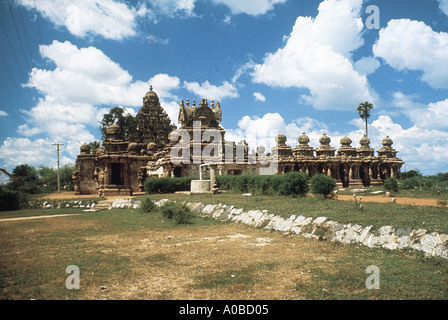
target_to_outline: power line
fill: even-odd
[[[22,51],[23,55],[25,59],[25,62],[27,65],[29,71],[31,69],[26,56],[23,44],[16,22],[12,9],[11,5],[9,0],[7,0],[8,5],[11,16],[15,27],[16,33],[18,37],[19,41]]]
[[[19,17],[21,22],[22,28],[24,32],[25,37],[28,50],[31,60],[32,62],[33,58],[28,38],[26,29],[24,25],[22,14],[22,9],[21,11],[19,4],[17,7],[19,13]]]
[[[37,24],[39,37],[40,41],[40,46],[42,49],[42,55],[45,56],[43,43],[41,30],[39,21],[38,12],[37,8],[36,1],[34,0],[34,7],[36,16],[36,20]],[[49,96],[52,97],[49,78],[48,73],[44,73],[46,74],[47,81],[48,91]],[[60,122],[56,121],[56,132],[60,137],[59,123]],[[52,102],[50,98],[50,104],[51,102],[53,116],[55,115],[53,102]],[[47,62],[45,59],[44,60],[46,67],[48,67]]]

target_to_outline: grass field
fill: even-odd
[[[436,258],[425,258],[421,253],[408,251],[393,251],[327,242],[270,232],[233,223],[225,223],[209,219],[194,218],[191,224],[177,225],[156,213],[145,214],[129,209],[116,209],[90,213],[77,209],[37,209],[29,211],[1,212],[0,218],[65,213],[71,216],[0,222],[0,299],[207,299],[231,300],[236,299],[354,299],[448,299],[448,261]],[[168,198],[179,200],[230,203],[238,207],[254,209],[268,209],[273,213],[282,215],[299,214],[310,216],[325,216],[341,222],[359,221],[365,224],[419,227],[447,234],[447,213],[441,208],[416,208],[409,206],[376,206],[368,204],[363,212],[353,204],[340,201],[324,201],[311,198],[246,197],[224,194],[215,196],[153,195],[153,199]],[[80,290],[66,289],[66,268],[70,265],[78,266],[80,271]],[[366,267],[376,265],[380,271],[380,289],[366,289]]]

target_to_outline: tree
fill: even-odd
[[[40,180],[38,175],[38,171],[33,167],[27,164],[21,164],[13,169],[12,174],[15,178],[8,183],[7,187],[11,190],[13,190],[29,194],[37,194],[41,192],[41,186],[42,184]]]
[[[128,139],[135,130],[137,126],[137,121],[135,117],[130,114],[126,114],[126,111],[121,107],[114,107],[106,115],[105,113],[102,120],[100,123],[100,130],[102,134],[102,139],[105,140],[106,136],[106,130],[110,125],[115,124],[119,126],[121,130],[120,131],[120,138],[124,140]]]
[[[90,149],[90,154],[95,155],[98,148],[99,149],[101,147],[101,143],[98,141],[94,141],[89,143]]]
[[[370,116],[370,112],[373,107],[373,106],[371,103],[367,102],[363,102],[358,106],[356,110],[359,114],[360,118],[364,120],[365,122],[365,134],[367,138],[368,133],[368,129],[367,131],[368,125],[368,119]]]

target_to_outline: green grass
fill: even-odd
[[[293,215],[302,215],[308,217],[317,217],[324,216],[328,218],[345,224],[349,223],[358,224],[365,226],[371,225],[375,228],[379,228],[385,225],[390,225],[396,228],[422,228],[431,232],[448,233],[448,208],[444,208],[433,206],[421,206],[401,205],[389,203],[363,203],[363,210],[360,210],[359,205],[354,201],[341,201],[320,199],[309,196],[296,198],[275,196],[255,196],[247,197],[236,194],[224,193],[215,195],[187,195],[181,194],[159,195],[152,195],[151,199],[160,199],[167,198],[178,201],[201,202],[213,204],[223,203],[247,210],[256,209],[263,210],[267,209],[271,213],[285,217]]]

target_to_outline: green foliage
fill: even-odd
[[[90,154],[95,155],[98,148],[99,149],[101,146],[101,142],[97,141],[94,141],[89,143],[90,150]]]
[[[100,123],[100,132],[101,130],[103,141],[106,137],[106,130],[110,125],[115,124],[119,126],[121,130],[120,131],[120,138],[126,140],[135,130],[137,126],[137,121],[135,117],[130,114],[124,114],[127,112],[121,107],[114,107],[108,113],[103,115],[103,119]]]
[[[333,178],[329,176],[321,174],[317,174],[312,177],[310,181],[311,185],[311,193],[318,195],[320,194],[321,195],[328,196],[336,186],[336,180]]]
[[[29,207],[29,203],[31,199],[31,195],[28,194],[22,191],[12,190],[7,187],[9,186],[0,186],[0,211],[8,211],[25,209]]]
[[[39,178],[37,170],[33,167],[27,164],[22,164],[13,169],[12,174],[15,178],[10,181],[7,185],[7,188],[10,190],[17,191],[22,193],[31,194],[37,194],[42,192],[42,183]]]
[[[147,194],[164,193],[173,193],[177,191],[189,191],[191,186],[191,180],[198,179],[195,177],[183,177],[179,178],[158,178],[148,179],[145,183],[145,191]]]
[[[193,214],[189,208],[184,204],[177,203],[173,202],[165,202],[160,208],[162,214],[165,218],[174,220],[177,224],[186,224],[190,223],[190,220],[193,216]]]
[[[383,183],[384,187],[386,190],[391,191],[398,192],[399,188],[398,181],[395,177],[390,177],[392,178],[385,179]]]
[[[153,211],[156,209],[156,205],[155,204],[149,197],[145,197],[142,201],[140,207],[140,211],[144,213],[148,213]]]
[[[308,176],[302,172],[292,172],[287,174],[277,175],[230,175],[218,176],[217,179],[218,184],[221,189],[225,189],[235,193],[249,193],[261,195],[275,195],[298,196],[304,196],[308,191]]]
[[[38,175],[43,187],[42,192],[53,192],[57,190],[57,168],[55,168],[44,166],[40,166],[37,170]],[[73,191],[74,187],[72,177],[73,172],[75,169],[75,164],[68,164],[60,167],[60,184],[62,189],[67,189]]]
[[[422,177],[422,175],[419,171],[418,169],[414,169],[416,170],[411,170],[406,172],[402,172],[401,175],[401,179],[405,179],[417,177]]]

